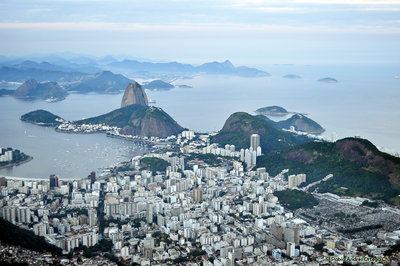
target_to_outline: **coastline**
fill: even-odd
[[[0,169],[2,169],[16,166],[26,163],[32,160],[33,158],[32,156],[28,156],[28,158],[27,159],[20,162],[10,164],[2,166],[0,166]]]

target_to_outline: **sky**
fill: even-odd
[[[190,63],[199,63],[212,60],[223,60],[228,59],[237,64],[257,65],[264,64],[396,64],[400,62],[400,0],[204,0],[115,0],[111,1],[107,0],[0,0],[0,54],[17,56],[39,53],[71,52],[97,56],[112,55],[122,55],[163,60],[173,60]]]

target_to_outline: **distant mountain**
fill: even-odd
[[[368,140],[356,138],[345,138],[334,143],[322,142],[315,142],[303,144],[282,152],[273,152],[260,157],[257,162],[257,167],[266,167],[270,174],[274,175],[279,173],[283,169],[290,169],[290,173],[305,173],[307,177],[306,185],[321,179],[329,174],[333,174],[333,177],[312,188],[322,192],[331,192],[339,195],[343,195],[367,197],[373,199],[381,199],[396,205],[400,205],[400,199],[398,196],[400,193],[400,158],[381,152]]]
[[[43,110],[37,110],[25,114],[21,116],[21,120],[23,121],[32,123],[44,126],[56,126],[60,124],[64,121],[62,118],[47,111]]]
[[[175,62],[163,63],[141,62],[134,60],[122,60],[124,61],[114,62],[106,65],[112,69],[125,70],[131,72],[137,72],[141,73],[148,72],[171,73],[192,73],[194,69],[193,65],[187,64],[183,64]]]
[[[109,71],[103,71],[93,75],[88,75],[80,82],[67,86],[68,91],[76,91],[80,93],[87,93],[91,92],[112,94],[119,93],[125,89],[127,85],[132,81],[120,74],[114,74]]]
[[[136,82],[132,82],[126,87],[121,103],[121,108],[124,107],[135,104],[146,106],[148,106],[148,101],[147,96],[145,92],[141,86]]]
[[[102,123],[111,126],[116,126],[122,128],[121,134],[144,136],[166,137],[177,134],[184,130],[179,124],[160,108],[151,106],[151,107],[143,105],[134,104],[121,108],[117,109],[109,113],[97,117],[76,121],[77,124],[98,124]]]
[[[45,100],[63,100],[69,94],[65,90],[58,85],[57,82],[48,82],[38,83],[35,79],[31,79],[26,81],[14,92],[13,96],[17,98],[22,98],[26,99],[37,98]]]
[[[134,60],[125,60],[120,62],[114,62],[107,65],[110,69],[115,69],[121,71],[128,71],[132,73],[168,73],[191,74],[198,74],[202,73],[209,74],[221,74],[234,75],[248,77],[256,77],[269,76],[268,73],[254,68],[250,68],[243,66],[235,67],[231,62],[227,60],[221,63],[219,62],[212,62],[203,64],[199,66],[195,66],[188,64],[184,64],[176,62],[162,63],[141,62]]]
[[[293,74],[287,74],[289,75],[284,75],[283,78],[290,79],[301,79],[301,76],[300,76]]]
[[[143,83],[143,88],[150,90],[168,90],[174,88],[174,85],[171,84],[163,81],[161,80],[155,80],[148,83],[144,84]]]
[[[24,70],[29,70],[34,69],[52,71],[72,72],[73,72],[73,70],[68,68],[56,65],[51,64],[47,62],[44,62],[38,63],[34,61],[27,60],[18,64],[12,65],[12,67],[17,69]]]
[[[325,77],[327,78],[323,78],[318,80],[319,82],[330,83],[335,83],[339,82],[335,79],[330,77]]]
[[[290,113],[284,108],[279,106],[266,106],[268,107],[263,107],[256,110],[255,112],[258,114],[274,116],[284,116]]]
[[[77,72],[67,72],[55,70],[35,69],[21,69],[10,67],[4,66],[0,66],[0,80],[11,82],[22,82],[29,79],[34,79],[40,82],[43,81],[49,81],[66,82],[79,81],[83,79],[88,74]]]
[[[288,149],[298,144],[312,141],[311,139],[304,136],[300,136],[287,132],[276,129],[272,124],[271,120],[266,117],[261,115],[255,116],[243,112],[239,112],[231,115],[226,121],[222,129],[210,141],[219,143],[220,145],[231,144],[235,145],[238,149],[250,147],[250,135],[256,133],[260,135],[260,145],[264,153],[267,153],[271,151],[282,150]]]
[[[322,133],[326,130],[320,126],[318,123],[311,119],[303,115],[299,114],[295,114],[290,118],[289,119],[277,122],[274,122],[274,126],[279,129],[288,129],[292,126],[294,127],[296,131],[300,131],[318,135]]]

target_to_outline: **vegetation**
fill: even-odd
[[[284,115],[288,114],[288,112],[285,108],[278,106],[270,106],[266,107],[263,107],[256,110],[256,113],[268,115]]]
[[[314,206],[318,205],[318,202],[312,194],[308,193],[298,190],[285,190],[283,191],[276,191],[275,190],[274,195],[278,197],[280,203],[288,208],[292,210],[295,210],[301,208],[311,208]]]
[[[372,199],[380,199],[396,205],[396,200],[400,190],[394,186],[399,180],[395,178],[400,168],[400,159],[378,151],[371,143],[365,140],[359,139],[347,138],[334,143],[318,142],[307,143],[296,147],[288,151],[280,152],[273,152],[258,158],[257,167],[266,167],[271,175],[276,175],[283,169],[289,169],[294,173],[305,173],[307,176],[307,184],[320,180],[329,174],[333,174],[332,178],[313,187],[320,192],[331,192],[339,195],[358,196],[368,197]],[[355,146],[360,147],[364,154],[370,153],[368,157],[360,155],[360,152],[352,149]],[[388,176],[393,174],[394,184]]]
[[[320,134],[324,132],[325,130],[318,123],[311,119],[303,115],[297,114],[294,115],[288,119],[281,121],[277,122],[273,122],[274,127],[278,129],[282,129],[283,128],[288,129],[292,126],[296,129],[294,130],[306,132],[312,134]]]
[[[185,159],[186,165],[185,167],[188,166],[190,161],[195,161],[193,160],[202,161],[208,165],[212,166],[216,166],[220,164],[221,163],[221,159],[217,156],[213,154],[200,154],[192,153]]]
[[[364,206],[373,208],[377,208],[378,206],[378,202],[376,201],[372,201],[367,200],[363,201],[361,205]]]
[[[400,244],[396,244],[396,245],[391,246],[389,249],[384,252],[384,256],[390,256],[392,255],[400,252]]]
[[[8,96],[13,95],[14,91],[15,92],[14,90],[4,89],[0,89],[0,96]]]
[[[338,232],[345,233],[351,233],[349,234],[356,233],[366,231],[374,229],[378,229],[384,227],[380,224],[375,224],[377,225],[372,225],[364,226],[356,228],[346,229],[338,229]]]
[[[13,150],[13,152],[12,161],[0,162],[0,168],[5,167],[12,165],[21,163],[28,160],[32,159],[33,158],[29,156],[20,151],[21,150],[15,149],[17,150]]]
[[[76,124],[104,124],[121,128],[121,134],[145,136],[166,137],[180,133],[184,129],[165,112],[161,109],[137,104],[133,104],[122,108],[117,109],[106,114],[95,117],[73,122]]]
[[[202,250],[201,250],[195,249],[197,250],[194,250],[189,253],[188,253],[187,257],[180,257],[173,260],[173,263],[178,264],[178,263],[182,263],[188,261],[195,261],[197,256],[198,257],[201,256],[206,255],[206,251]]]
[[[63,122],[59,122],[63,119],[62,118],[47,111],[43,110],[37,110],[25,114],[21,116],[21,120],[27,122],[34,123],[47,126],[56,126],[62,123]]]
[[[155,80],[143,85],[143,88],[151,90],[168,90],[174,88],[174,85],[172,85],[169,83],[165,82],[161,80]]]
[[[0,229],[1,227],[0,241],[6,243],[13,245],[20,246],[32,250],[40,252],[50,252],[55,255],[61,255],[63,251],[59,248],[46,242],[44,238],[36,235],[31,231],[24,229],[18,227],[9,222],[4,220],[0,218]]]
[[[140,169],[146,169],[152,171],[154,176],[156,173],[157,172],[165,172],[167,167],[170,166],[170,163],[162,159],[154,157],[144,157],[140,162],[143,167]]]
[[[275,151],[286,150],[299,144],[312,141],[308,137],[296,135],[291,133],[282,131],[277,129],[272,125],[273,121],[262,115],[254,116],[247,113],[240,112],[233,114],[229,117],[221,131],[215,136],[211,138],[211,142],[216,142],[222,145],[231,144],[235,145],[237,149],[246,148],[250,147],[250,136],[255,133],[260,134],[260,145],[264,153],[267,153],[271,151]]]

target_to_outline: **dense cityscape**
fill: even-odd
[[[270,176],[266,168],[255,168],[257,156],[261,155],[260,135],[252,134],[249,149],[236,151],[234,145],[219,146],[209,142],[210,134],[197,134],[192,131],[184,131],[178,136],[154,140],[154,146],[147,154],[135,157],[117,167],[109,169],[97,177],[93,171],[85,180],[65,180],[53,174],[48,180],[16,180],[1,178],[1,215],[4,220],[32,231],[35,235],[44,237],[47,242],[61,248],[64,255],[55,256],[44,252],[18,257],[20,263],[58,263],[65,264],[83,262],[89,263],[154,265],[188,263],[195,265],[294,265],[318,265],[340,260],[346,262],[357,261],[387,264],[399,260],[398,254],[391,252],[392,246],[399,241],[400,211],[381,202],[376,206],[368,206],[368,199],[341,197],[328,193],[313,193],[320,203],[312,209],[300,208],[292,210],[279,201],[276,193],[283,191],[305,191],[308,187],[300,186],[307,178],[303,173],[290,173],[290,169],[283,169],[278,176]],[[22,249],[2,244],[2,260],[16,263],[16,256],[11,256]],[[337,228],[354,228],[353,232]]]

